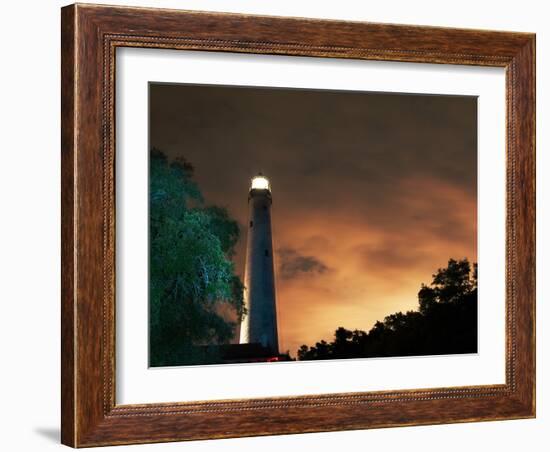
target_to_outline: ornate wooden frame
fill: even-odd
[[[534,34],[225,14],[76,4],[62,8],[62,396],[62,443],[75,447],[291,433],[535,417],[535,38]],[[115,241],[114,106],[115,48],[123,46],[308,56],[505,67],[506,73],[507,136],[506,303],[506,384],[498,385],[254,399],[116,406],[115,401],[114,317],[115,313]]]

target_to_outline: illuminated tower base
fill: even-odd
[[[252,183],[249,193],[249,216],[244,284],[245,286],[244,299],[247,312],[241,324],[240,337],[240,343],[259,343],[270,349],[274,355],[278,355],[278,341],[273,253],[271,222],[271,206],[272,202],[271,191],[268,179],[260,175],[252,179]]]

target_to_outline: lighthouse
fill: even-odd
[[[242,321],[240,332],[240,344],[259,344],[268,349],[274,355],[278,355],[278,339],[276,309],[276,304],[271,217],[272,194],[269,180],[261,174],[252,179],[248,197],[249,215],[244,283],[245,287],[244,300],[247,312]]]

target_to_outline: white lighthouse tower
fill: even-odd
[[[261,173],[252,179],[248,200],[249,206],[249,217],[244,284],[245,286],[244,299],[247,312],[242,321],[240,333],[240,343],[256,343],[270,349],[273,355],[278,355],[278,341],[273,253],[271,222],[271,212],[272,196],[269,181]]]

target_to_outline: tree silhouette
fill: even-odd
[[[234,335],[237,323],[226,318],[220,313],[220,305],[225,304],[231,306],[237,314],[237,322],[244,316],[243,286],[236,274],[231,257],[239,237],[239,225],[230,218],[226,210],[215,206],[206,207],[199,189],[192,177],[194,168],[186,161],[180,158],[170,164],[162,152],[153,149],[150,156],[149,225],[150,240],[149,285],[150,300],[149,304],[150,366],[179,365],[189,363],[198,364],[196,345],[228,342]]]
[[[298,360],[342,359],[346,358],[408,356],[473,353],[477,352],[477,264],[471,265],[467,259],[459,260],[450,259],[446,268],[439,269],[433,276],[432,282],[429,286],[422,284],[418,294],[418,311],[399,312],[387,316],[383,322],[377,321],[369,332],[358,330],[350,331],[340,326],[335,332],[333,341],[329,343],[323,340],[310,347],[303,345],[298,349]]]

